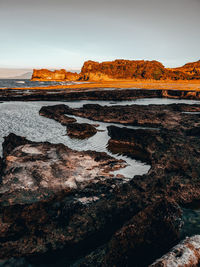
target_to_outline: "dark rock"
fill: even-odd
[[[63,115],[68,111],[69,107],[63,104],[64,105],[47,106],[42,107],[39,112],[40,115],[48,118],[53,119],[59,122],[63,125],[65,126],[69,124],[70,123],[76,122],[76,119],[68,117],[69,116]]]
[[[61,144],[55,145],[48,143],[38,143],[26,141],[26,139],[15,136],[12,134],[6,138],[4,145],[4,168],[0,190],[0,258],[19,257],[29,256],[37,254],[42,254],[52,250],[53,251],[67,246],[78,255],[81,246],[86,248],[96,240],[101,231],[105,230],[106,225],[112,223],[116,214],[113,218],[107,210],[114,209],[116,207],[109,204],[103,204],[106,198],[110,198],[114,187],[123,182],[119,179],[112,179],[113,175],[109,173],[126,165],[122,160],[117,160],[109,156],[105,153],[100,153],[91,151],[79,152],[70,149]],[[20,146],[8,145],[14,141]],[[103,215],[105,211],[105,215],[103,220],[100,219]],[[70,257],[71,253],[70,251],[67,256]]]
[[[67,125],[67,133],[71,138],[75,138],[82,139],[88,138],[96,134],[97,133],[97,129],[93,126],[87,123],[71,123]]]
[[[149,206],[137,214],[118,231],[114,235],[109,242],[103,266],[146,266],[162,254],[162,252],[167,250],[177,242],[179,238],[179,232],[181,224],[181,210],[176,204],[164,200],[151,206]]]

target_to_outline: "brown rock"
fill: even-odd
[[[98,63],[100,62],[89,61],[85,62],[81,70],[80,79],[84,80],[99,81],[101,80],[106,81],[120,79],[146,79],[159,80],[163,80],[170,79],[168,80],[191,79],[200,79],[199,70],[199,62],[192,63],[188,66],[186,66],[174,69],[168,69],[163,66],[160,62],[156,61],[132,60],[116,60],[114,61],[106,62]]]
[[[67,125],[67,133],[71,138],[75,138],[82,139],[88,138],[96,134],[97,133],[97,129],[93,126],[87,123],[71,123]]]

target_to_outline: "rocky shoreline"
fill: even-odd
[[[108,149],[114,153],[121,153],[131,158],[138,159],[151,165],[150,171],[144,175],[138,175],[130,179],[112,176],[111,172],[125,166],[124,162],[115,159],[104,153],[90,151],[82,152],[74,151],[61,144],[56,145],[45,142],[33,142],[21,137],[11,134],[5,138],[3,146],[3,156],[0,162],[1,183],[0,188],[0,266],[36,266],[42,263],[48,267],[49,262],[61,266],[147,266],[167,252],[180,241],[181,233],[184,226],[182,222],[182,209],[185,205],[200,201],[200,167],[199,115],[192,112],[200,112],[200,105],[188,105],[182,104],[142,106],[138,105],[120,106],[106,106],[87,104],[80,108],[71,108],[64,104],[44,107],[40,110],[40,115],[53,119],[65,126],[69,127],[72,135],[77,136],[82,132],[85,139],[95,133],[96,127],[89,124],[84,126],[78,123],[70,115],[80,116],[95,121],[111,122],[123,124],[122,128],[115,126],[108,126],[109,137]],[[199,99],[200,94],[196,92],[147,90],[128,90],[81,92],[67,93],[57,92],[49,95],[47,91],[32,92],[28,95],[24,93],[17,95],[8,90],[0,94],[0,100],[27,100],[31,101],[42,100],[76,100],[89,99],[110,100],[114,101],[141,98],[170,98]],[[148,127],[147,129],[127,129],[125,125]],[[196,260],[192,266],[196,266],[200,261],[199,255]],[[59,257],[63,261],[57,263]]]
[[[139,89],[110,89],[102,90],[102,88],[94,88],[90,91],[87,87],[77,90],[68,90],[68,88],[64,89],[59,89],[55,90],[51,89],[41,90],[39,87],[37,90],[29,89],[20,90],[8,89],[0,89],[0,101],[67,101],[90,100],[106,100],[115,101],[130,100],[144,98],[160,98],[181,99],[185,99],[200,100],[200,91],[190,90],[171,90]]]

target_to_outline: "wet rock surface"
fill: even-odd
[[[104,107],[97,105],[85,105],[81,108],[73,109],[65,105],[45,107],[40,110],[40,115],[53,119],[66,126],[70,124],[68,115],[74,115],[99,121],[120,123],[126,125],[155,127],[158,129],[132,129],[109,126],[108,130],[110,138],[108,145],[110,151],[123,154],[151,164],[151,169],[147,174],[130,179],[113,177],[110,171],[121,167],[125,164],[103,153],[74,151],[61,144],[39,143],[29,141],[24,138],[12,135],[6,138],[3,146],[4,150],[1,162],[0,211],[0,257],[6,265],[6,260],[17,264],[23,262],[32,266],[37,266],[42,262],[46,267],[50,263],[57,266],[147,266],[160,257],[179,241],[181,234],[181,206],[200,200],[200,167],[199,114],[187,114],[183,112],[200,112],[200,105],[181,105],[124,106]],[[185,97],[185,92],[180,92],[174,97]],[[90,97],[97,97],[99,93],[95,93]],[[102,98],[106,97],[103,91]],[[124,97],[129,97],[127,92]]]

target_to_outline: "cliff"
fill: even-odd
[[[181,67],[175,68],[170,70],[172,70],[175,72],[175,71],[179,71],[184,73],[194,78],[195,79],[200,79],[200,60],[196,62],[194,62],[188,63]]]
[[[79,74],[70,72],[67,72],[67,71],[63,69],[59,70],[51,71],[47,69],[42,69],[38,70],[34,69],[33,72],[32,76],[32,80],[49,81],[49,80],[56,81],[75,81],[79,79]]]
[[[85,62],[82,68],[81,73],[81,79],[84,80],[95,80],[93,81],[102,80],[129,79],[141,79],[162,80],[183,80],[200,79],[199,70],[200,72],[200,61],[192,63],[189,63],[179,68],[165,68],[160,62],[156,61],[152,61],[136,60],[138,61],[130,60],[114,60],[116,61],[104,62],[100,63],[92,61]]]
[[[86,61],[83,66],[80,74],[68,72],[64,69],[52,71],[46,69],[36,70],[33,71],[32,80],[51,80],[56,81],[60,80],[65,81],[76,81],[80,80],[85,81],[101,81],[124,80],[136,80],[134,79],[143,80],[143,79],[150,80],[187,80],[200,79],[200,60],[192,63],[188,63],[181,67],[175,68],[165,68],[161,62],[155,61],[133,60],[119,60],[118,60],[99,63],[94,61]]]

